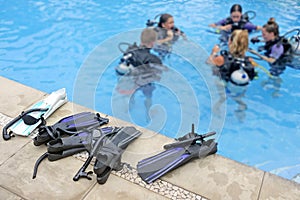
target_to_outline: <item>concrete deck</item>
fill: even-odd
[[[162,151],[163,145],[172,141],[172,139],[145,129],[137,127],[144,134],[128,147],[122,158],[123,162],[127,163],[122,171],[111,174],[106,184],[100,186],[96,181],[95,174],[92,180],[81,179],[75,183],[72,179],[83,163],[80,155],[70,157],[53,162],[46,160],[41,163],[36,179],[32,179],[33,168],[36,159],[46,151],[46,146],[34,146],[30,137],[17,136],[8,141],[0,140],[0,199],[26,199],[30,200],[37,199],[78,199],[82,200],[93,199],[126,199],[130,200],[137,199],[207,199],[217,200],[232,199],[254,200],[277,199],[294,200],[300,198],[300,185],[296,183],[257,169],[242,164],[218,155],[214,155],[201,159],[195,160],[173,171],[154,183],[147,185],[138,177],[134,168],[139,160],[155,154]],[[46,94],[2,77],[0,77],[0,83],[2,87],[0,99],[0,129],[8,122],[37,101],[45,98]],[[66,116],[83,111],[89,111],[89,109],[68,102],[54,113],[46,122],[52,124]],[[111,119],[109,125],[114,126],[131,125],[126,122],[107,116]]]

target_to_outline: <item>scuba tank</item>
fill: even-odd
[[[233,71],[231,75],[230,76],[230,81],[234,84],[239,86],[243,86],[247,85],[250,81],[250,79],[248,75],[243,69],[244,68],[240,68],[240,69]]]
[[[121,52],[123,53],[123,57],[120,60],[119,64],[115,69],[117,73],[117,74],[122,75],[129,74],[134,67],[132,64],[134,60],[133,60],[134,58],[133,51],[137,49],[138,47],[138,46],[135,42],[134,44],[124,43],[120,43],[118,47]],[[126,50],[124,51],[121,47],[122,45],[126,45],[128,46]]]
[[[289,42],[291,45],[293,53],[294,54],[298,56],[300,56],[300,35],[293,35],[289,40]]]
[[[295,69],[300,69],[300,34],[299,36],[300,31],[300,29],[297,35],[293,35],[293,36],[289,38],[289,42],[291,45],[292,58],[291,62],[287,64],[287,66]]]

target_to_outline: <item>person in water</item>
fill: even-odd
[[[208,59],[208,63],[213,64],[213,74],[219,77],[216,84],[220,97],[220,98],[214,107],[214,112],[219,112],[220,107],[225,101],[227,97],[231,97],[238,105],[238,109],[236,110],[236,114],[241,122],[244,119],[245,115],[244,111],[247,109],[247,105],[242,99],[245,95],[249,83],[253,80],[256,75],[254,68],[252,64],[252,59],[246,56],[246,53],[248,49],[248,32],[245,30],[235,30],[231,35],[228,42],[229,51],[223,49],[219,55],[220,47],[217,45],[215,45]],[[223,92],[225,87],[225,93]]]
[[[156,31],[151,28],[147,28],[142,31],[140,39],[140,45],[131,47],[125,52],[121,61],[126,63],[125,67],[129,68],[127,72],[122,74],[120,72],[124,72],[124,70],[116,69],[116,71],[121,75],[117,88],[120,94],[131,95],[131,100],[130,98],[131,105],[133,105],[134,99],[134,93],[141,91],[145,97],[144,103],[146,108],[147,114],[152,104],[152,95],[155,88],[154,81],[159,81],[162,73],[166,68],[162,63],[161,59],[157,56],[151,53],[151,49],[152,49],[157,39],[157,35]],[[123,63],[120,64],[124,67]]]
[[[274,18],[270,18],[267,23],[263,26],[262,30],[262,34],[263,42],[266,44],[260,48],[259,51],[264,51],[264,55],[261,54],[254,50],[250,49],[249,52],[253,53],[268,63],[270,67],[269,71],[271,75],[268,80],[262,83],[263,86],[271,84],[274,89],[273,96],[275,97],[279,96],[279,91],[281,86],[282,80],[280,76],[286,68],[287,63],[289,63],[291,58],[290,45],[284,37],[280,37],[279,31],[279,27]],[[254,43],[259,41],[257,37],[250,40]]]
[[[249,33],[255,30],[261,30],[261,27],[253,24],[249,21],[249,17],[246,15],[242,13],[242,6],[238,4],[235,4],[231,7],[230,12],[230,16],[219,21],[215,23],[210,24],[209,26],[213,28],[215,28],[221,31],[221,35],[220,39],[222,43],[227,43],[229,35],[235,30],[247,30]]]
[[[180,36],[186,38],[185,34],[178,28],[174,26],[174,17],[167,13],[163,13],[165,14],[161,14],[157,27],[155,27],[155,31],[156,30],[158,34],[158,38],[155,45],[154,50],[158,52],[162,58],[163,58],[170,53],[172,48],[172,44],[176,41],[177,41]]]

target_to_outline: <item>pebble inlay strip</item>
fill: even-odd
[[[187,199],[192,200],[207,200],[207,199],[197,194],[172,184],[166,181],[161,180],[159,179],[154,182],[150,184],[145,183],[138,175],[136,169],[132,168],[129,164],[125,163],[124,162],[122,170],[118,171],[112,171],[112,175],[113,174],[133,183],[134,183],[151,191],[159,194],[167,198],[177,200],[183,200]],[[83,161],[87,159],[88,154],[85,151],[84,153],[80,153],[76,155],[73,156]],[[93,165],[94,163],[94,159],[91,163]]]

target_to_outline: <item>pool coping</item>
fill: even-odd
[[[67,196],[63,194],[48,194],[57,199],[67,199],[72,196],[72,199],[92,199],[101,193],[104,199],[119,196],[120,194],[125,195],[123,199],[133,199],[138,197],[142,198],[147,194],[147,199],[256,199],[297,199],[300,195],[300,185],[294,182],[229,159],[219,155],[213,155],[203,159],[198,159],[191,162],[182,167],[175,170],[153,184],[149,185],[142,182],[136,174],[135,167],[137,162],[144,158],[162,151],[162,145],[173,140],[140,127],[136,127],[145,135],[128,147],[122,158],[123,162],[127,163],[121,172],[113,172],[110,182],[101,187],[94,182],[88,182],[80,191],[74,191],[73,195]],[[0,149],[7,154],[2,156],[0,166],[2,179],[0,179],[0,196],[7,197],[14,199],[38,199],[38,194],[32,194],[38,190],[41,194],[46,193],[35,184],[47,184],[51,182],[52,186],[57,190],[53,184],[57,179],[49,174],[43,174],[38,183],[32,182],[28,179],[23,180],[17,175],[25,172],[15,168],[10,171],[7,167],[16,162],[15,158],[20,158],[26,149],[27,154],[34,154],[42,150],[34,148],[29,138],[15,137],[10,141],[1,141]],[[0,76],[0,84],[6,86],[6,91],[3,90],[0,99],[0,126],[3,127],[5,123],[19,114],[35,102],[45,97],[45,93]],[[49,117],[49,123],[54,122],[69,113],[91,110],[69,102]],[[129,123],[109,116],[111,123],[120,126],[133,126]],[[82,157],[76,157],[68,158],[64,163],[82,163]],[[34,186],[33,188],[23,186],[15,187],[15,181],[22,183],[25,182]],[[112,189],[111,188],[122,183],[123,187]],[[102,190],[110,191],[105,197]],[[68,181],[71,186],[77,187],[75,183]],[[133,192],[126,190],[126,188],[134,188]],[[43,176],[47,177],[48,181],[42,180]],[[60,166],[60,161],[54,164]],[[62,184],[66,184],[62,179]]]

